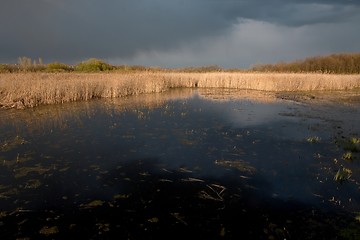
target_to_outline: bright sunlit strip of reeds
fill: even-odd
[[[188,88],[192,87],[205,88],[226,88],[269,91],[308,91],[341,90],[360,88],[360,75],[343,75],[312,73],[252,73],[230,72],[193,73],[175,72],[145,72],[123,73],[110,72],[108,73],[10,73],[0,74],[0,105],[4,107],[13,107],[17,108],[30,107],[46,104],[52,104],[76,101],[88,100],[96,98],[114,98],[145,93],[163,92],[172,88]]]

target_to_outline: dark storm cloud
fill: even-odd
[[[182,46],[186,43],[221,36],[226,36],[241,19],[247,19],[275,24],[280,26],[297,27],[325,23],[334,23],[350,21],[359,15],[359,1],[307,0],[296,1],[282,0],[269,1],[265,0],[31,0],[2,0],[0,11],[0,21],[2,25],[0,33],[0,61],[14,61],[19,56],[43,57],[46,61],[57,60],[71,62],[80,60],[90,57],[98,57],[108,59],[114,59],[118,58],[129,59],[139,53],[156,51],[169,52]]]
[[[1,32],[1,49],[2,57],[8,57],[25,54],[30,55],[41,55],[45,57],[66,58],[87,57],[93,55],[99,55],[103,57],[120,56],[129,56],[138,49],[146,49],[157,48],[164,49],[169,48],[178,42],[184,39],[215,34],[226,25],[220,15],[216,14],[206,4],[186,3],[179,1],[168,3],[170,1],[149,1],[145,0],[131,1],[68,0],[58,1],[29,1],[13,0],[3,4],[0,16],[0,21],[8,23],[3,28]]]

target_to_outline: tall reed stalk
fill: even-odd
[[[146,72],[124,73],[108,72],[110,73],[8,73],[0,74],[0,106],[17,108],[32,107],[44,104],[54,104],[75,101],[88,100],[96,98],[114,98],[145,93],[163,92],[171,88],[189,88],[193,87],[206,88],[230,88],[256,90],[271,91],[302,91],[325,90],[340,90],[358,88],[360,87],[360,75],[301,74],[283,73],[246,73],[222,72],[200,73],[162,72]]]

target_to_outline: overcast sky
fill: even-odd
[[[16,62],[19,55],[34,58],[42,57],[45,62],[60,61],[71,64],[93,57],[102,59],[113,64],[129,64],[166,67],[217,65],[227,68],[246,68],[258,63],[273,63],[301,59],[310,56],[347,52],[360,52],[360,0],[354,0],[147,0],[0,0],[0,62]]]

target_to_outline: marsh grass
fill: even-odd
[[[350,150],[352,152],[360,152],[360,138],[352,137],[348,142],[345,147],[346,150]]]
[[[334,177],[334,180],[341,183],[351,178],[352,175],[352,171],[350,169],[343,167],[341,168],[337,171],[337,172]]]
[[[163,92],[172,88],[225,88],[270,91],[304,91],[337,90],[360,88],[360,75],[341,75],[319,74],[265,73],[216,72],[200,73],[170,72],[142,72],[120,73],[115,72],[93,73],[29,73],[4,73],[0,75],[0,106],[8,108],[20,108],[33,107],[45,104],[52,104],[76,101],[88,100],[96,98],[115,98],[146,93]]]
[[[321,138],[316,136],[314,136],[306,138],[306,141],[310,143],[317,143],[321,141]]]
[[[353,161],[354,160],[354,156],[352,152],[347,152],[342,155],[342,159],[344,159],[346,161]]]
[[[360,138],[355,137],[351,137],[351,138],[343,140],[337,141],[338,144],[346,151],[354,153],[359,152],[360,152]]]

